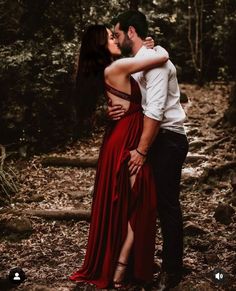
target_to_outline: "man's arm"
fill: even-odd
[[[153,119],[146,116],[144,116],[143,125],[143,131],[138,145],[137,150],[145,155],[147,155],[149,149],[157,135],[160,127],[161,122]]]
[[[149,149],[157,135],[159,130],[162,119],[163,119],[168,90],[168,68],[165,64],[163,67],[152,70],[146,73],[147,91],[146,102],[144,106],[144,113],[143,130],[137,149],[130,152],[131,157],[129,163],[129,168],[131,175],[136,174],[145,161]]]
[[[136,150],[130,151],[131,158],[128,164],[130,173],[130,175],[132,175],[136,173],[144,163],[146,159],[146,155],[147,155],[149,149],[157,135],[160,127],[161,122],[151,118],[144,116],[143,125],[143,131],[140,139],[139,144]]]

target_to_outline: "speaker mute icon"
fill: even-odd
[[[221,280],[223,280],[224,276],[223,274],[218,272],[218,273],[215,274],[215,278],[220,281]]]
[[[223,282],[225,278],[225,274],[223,270],[219,269],[215,269],[213,272],[213,277],[215,282],[218,283],[223,283]]]

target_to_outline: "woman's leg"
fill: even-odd
[[[120,287],[121,284],[122,286],[122,281],[123,281],[129,257],[130,252],[133,244],[134,238],[134,234],[130,224],[130,222],[128,222],[128,226],[127,235],[124,243],[121,249],[116,269],[114,274],[113,281],[115,283],[115,287]],[[133,186],[136,178],[136,175],[130,176],[131,190]]]

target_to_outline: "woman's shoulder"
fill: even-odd
[[[104,76],[107,77],[111,74],[117,74],[121,73],[125,74],[125,72],[124,67],[128,66],[131,58],[123,58],[116,60],[111,63],[110,65],[105,68],[104,72]]]

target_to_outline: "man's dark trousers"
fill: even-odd
[[[182,271],[183,263],[183,224],[181,207],[179,202],[181,173],[182,167],[188,151],[188,143],[186,135],[163,129],[160,130],[150,150],[149,158],[153,168],[157,190],[157,194],[158,214],[160,221],[163,240],[162,259],[162,270],[169,273]]]

